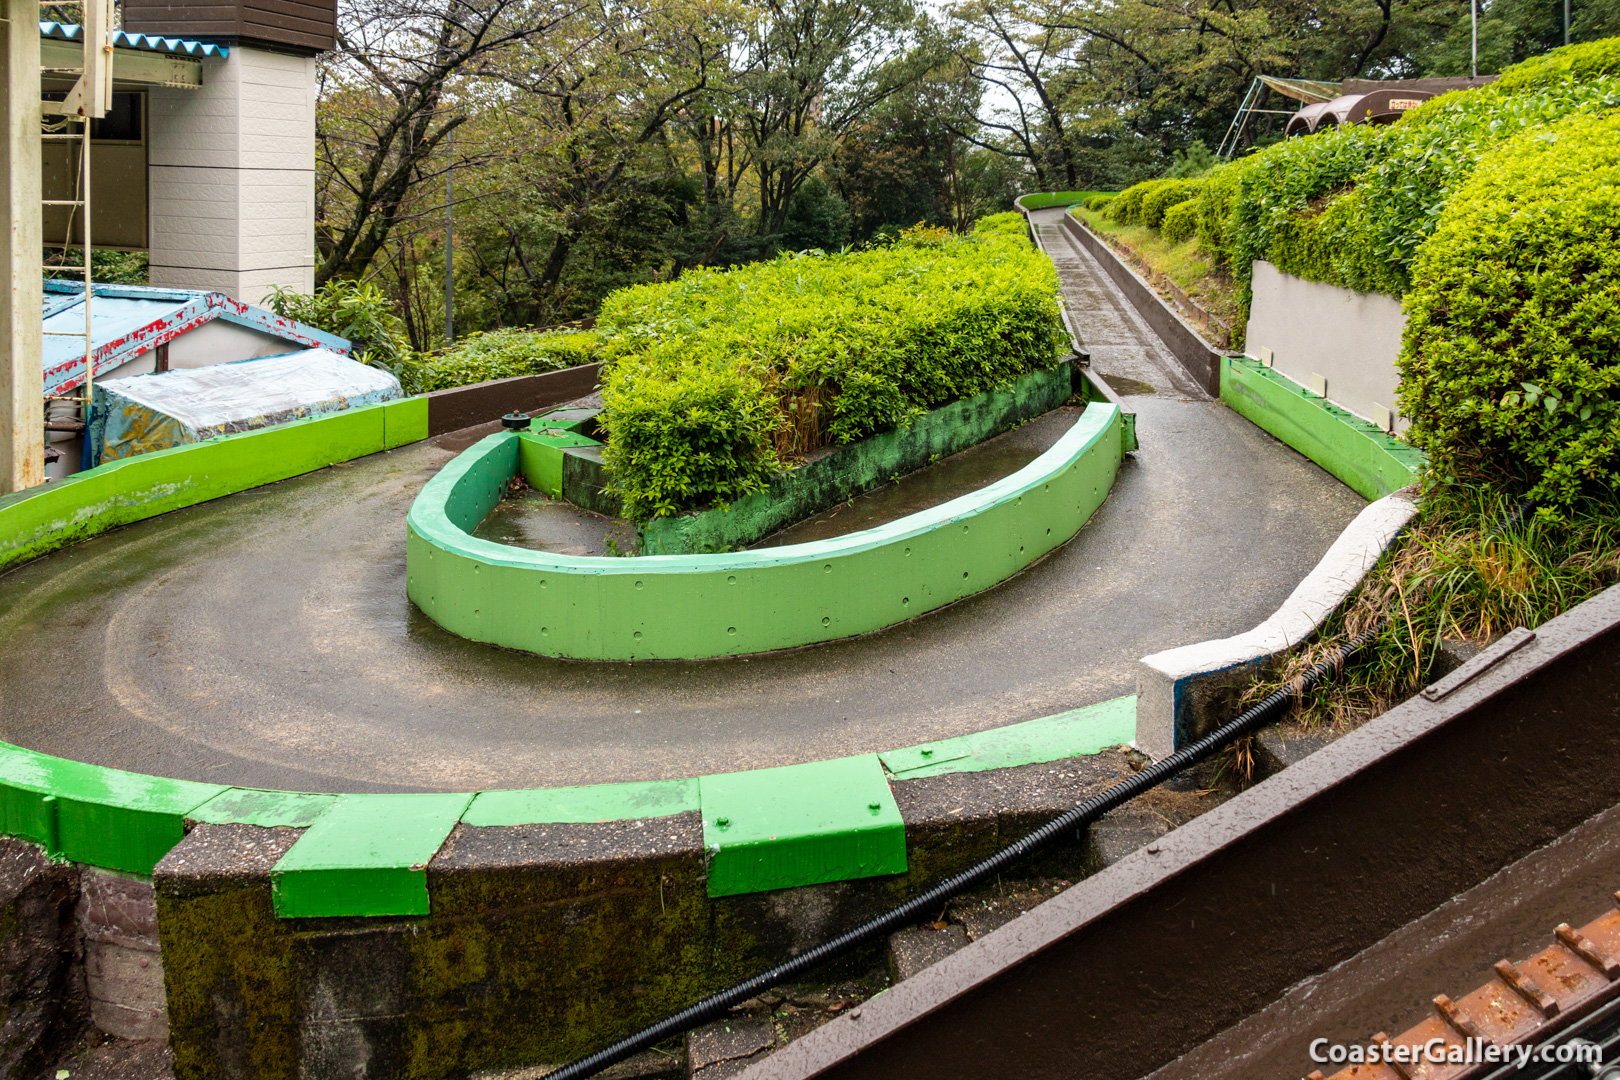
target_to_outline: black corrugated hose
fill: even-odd
[[[1356,636],[1330,657],[1322,661],[1227,724],[1102,793],[1092,797],[999,852],[932,887],[908,901],[788,961],[703,1000],[609,1046],[547,1074],[545,1080],[582,1080],[645,1049],[723,1015],[736,1005],[815,968],[874,939],[936,915],[946,901],[989,878],[1071,830],[1087,826],[1111,810],[1215,754],[1230,743],[1279,718],[1283,708],[1338,668],[1377,637],[1378,625]]]

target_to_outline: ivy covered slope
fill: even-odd
[[[1022,374],[1054,364],[1066,351],[1053,264],[1030,245],[1021,215],[1012,212],[983,219],[973,233],[957,237],[941,229],[910,229],[890,246],[843,254],[801,253],[726,271],[690,270],[674,282],[624,289],[606,299],[598,323],[608,464],[630,517],[643,519],[721,504],[765,487],[774,474],[809,451],[891,429],[945,402],[1004,385]]]
[[[1218,169],[1200,192],[1199,233],[1246,286],[1252,261],[1263,258],[1293,276],[1366,291],[1402,296],[1412,287],[1414,262],[1451,198],[1486,157],[1523,131],[1546,126],[1574,113],[1599,114],[1620,106],[1620,37],[1560,49],[1508,69],[1497,81],[1478,90],[1451,93],[1432,100],[1388,127],[1349,126],[1286,141]]]

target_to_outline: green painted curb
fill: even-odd
[[[742,806],[747,827],[705,843],[732,846],[715,889],[783,888],[782,881],[824,881],[904,871],[903,824],[897,856],[886,808],[870,821],[851,811],[891,797],[872,775],[886,770],[898,780],[1009,767],[1087,755],[1131,741],[1135,698],[1126,697],[1006,727],[875,755],[704,778],[450,795],[337,795],[232,788],[160,778],[79,763],[0,743],[0,833],[36,842],[58,858],[146,876],[184,835],[187,822],[308,829],[275,869],[277,914],[285,917],[425,914],[428,906],[424,868],[458,821],[473,827],[652,819],[704,809],[710,823],[716,815],[703,792],[717,793],[722,808]],[[783,838],[783,851],[771,852],[769,837]]]
[[[904,824],[877,754],[699,778],[705,847],[712,853],[707,888],[711,898],[905,872],[907,866]]]
[[[424,486],[408,514],[407,590],[411,600],[441,627],[469,639],[544,655],[592,660],[691,659],[755,653],[816,643],[883,629],[996,585],[1071,538],[1105,499],[1120,465],[1122,440],[1120,410],[1112,404],[1092,404],[1052,448],[1021,470],[968,495],[880,527],[812,543],[724,554],[597,558],[532,551],[475,538],[469,533],[494,506],[519,466],[519,437],[511,432],[492,435],[457,457]]]
[[[154,866],[183,836],[187,812],[227,791],[224,786],[158,778],[75,762],[0,743],[0,832],[34,841],[56,857],[130,873],[150,874]]]
[[[427,399],[419,397],[351,409],[325,417],[294,421],[111,462],[61,480],[0,498],[0,570],[108,530],[168,512],[425,438],[427,433]]]
[[[1136,697],[1132,695],[1054,715],[961,737],[923,744],[878,754],[883,764],[897,779],[913,779],[955,773],[984,771],[1093,755],[1107,748],[1131,743],[1135,737]]]
[[[565,449],[573,447],[593,447],[599,445],[596,441],[563,428],[549,426],[545,428],[534,428],[519,433],[519,469],[528,485],[553,499],[564,495],[563,461]]]
[[[1029,211],[1061,206],[1065,207],[1084,202],[1099,194],[1113,194],[1108,192],[1094,191],[1068,191],[1064,192],[1055,192],[1033,193],[1019,196],[1016,202],[1021,209]]]
[[[1423,453],[1351,413],[1315,395],[1273,370],[1245,357],[1222,357],[1220,387],[1222,400],[1247,419],[1306,456],[1368,500],[1375,500],[1415,483],[1426,459]]]
[[[473,797],[466,794],[395,794],[386,795],[343,795],[334,800],[272,868],[272,892],[276,914],[281,917],[396,915],[425,915],[430,913],[425,867],[460,819]]]

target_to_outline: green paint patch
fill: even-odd
[[[424,915],[430,913],[425,868],[471,801],[471,794],[340,795],[272,869],[272,890],[276,914],[281,917]]]
[[[1425,460],[1423,453],[1357,416],[1313,394],[1286,377],[1246,357],[1224,357],[1221,366],[1221,398],[1238,413],[1304,455],[1368,500],[1375,500],[1416,482]]]
[[[907,866],[904,824],[876,754],[700,778],[705,848],[711,853],[708,886],[709,896],[733,895],[905,872]]]
[[[67,760],[0,743],[0,830],[35,841],[58,857],[129,873],[150,874],[158,861],[184,837],[184,818],[190,810],[225,791],[226,787],[142,775]]]
[[[461,818],[464,823],[473,826],[504,826],[544,823],[586,823],[666,817],[699,809],[699,784],[698,780],[679,780],[597,785],[564,788],[483,792],[477,795]]]
[[[1128,744],[1135,736],[1136,696],[1132,695],[1054,715],[961,737],[892,751],[879,755],[888,772],[903,780],[953,773],[984,771],[1093,755],[1111,747]]]
[[[231,788],[186,814],[189,820],[209,824],[246,824],[264,827],[306,827],[314,823],[339,797],[333,795],[250,789]]]

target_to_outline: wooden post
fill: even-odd
[[[41,90],[38,0],[4,0],[8,21],[0,25],[5,61],[4,77],[0,82],[0,114],[3,118],[4,139],[0,141],[0,185],[9,207],[10,229],[0,232],[0,264],[4,265],[9,286],[5,303],[0,309],[0,449],[0,494],[25,488],[44,482],[42,345]]]

